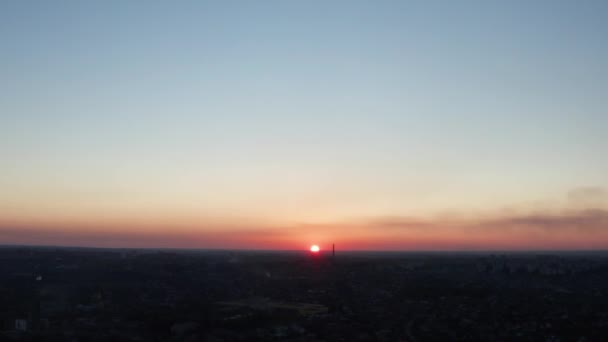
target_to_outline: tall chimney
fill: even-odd
[[[332,258],[335,258],[335,244],[332,244]]]

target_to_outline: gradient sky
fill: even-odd
[[[0,12],[0,243],[134,247],[305,248],[313,242],[325,247],[333,242],[350,249],[467,249],[608,248],[608,1],[565,1],[69,1],[1,1]]]

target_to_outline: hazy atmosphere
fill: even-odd
[[[608,249],[608,2],[604,1],[337,1],[83,2],[4,1],[0,5],[0,244],[120,247],[307,249],[313,242],[326,249],[333,243],[352,250],[465,250]]]

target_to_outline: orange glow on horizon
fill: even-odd
[[[95,247],[181,248],[251,249],[272,250],[302,250],[302,241],[339,241],[341,250],[522,250],[549,249],[608,249],[608,232],[604,228],[608,218],[608,210],[569,210],[560,211],[479,214],[466,217],[387,217],[346,220],[322,223],[295,223],[275,224],[263,219],[226,218],[216,217],[186,218],[180,221],[172,221],[170,217],[155,221],[124,217],[109,216],[102,220],[93,219],[85,220],[78,217],[45,221],[42,217],[13,217],[9,215],[0,218],[0,244],[82,246]],[[311,253],[317,253],[321,250],[318,244],[308,246]]]

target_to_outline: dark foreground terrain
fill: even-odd
[[[339,253],[334,258],[329,254],[270,252],[119,250],[15,247],[0,247],[0,341],[259,341],[276,340],[311,341],[606,341],[608,337],[608,254],[600,253]]]

